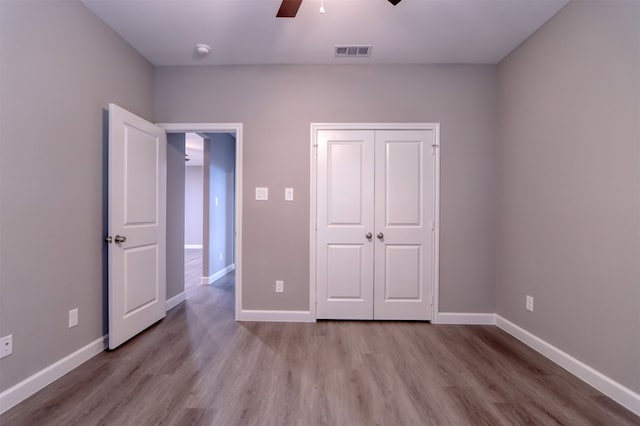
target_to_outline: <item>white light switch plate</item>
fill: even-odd
[[[285,201],[293,201],[294,197],[294,188],[285,188]]]
[[[276,283],[276,287],[275,289],[276,293],[283,293],[284,291],[284,282],[280,280],[277,280]]]
[[[68,327],[70,328],[74,327],[78,325],[78,309],[76,308],[69,311]]]
[[[268,187],[256,187],[255,192],[255,199],[259,201],[264,201],[268,200]]]

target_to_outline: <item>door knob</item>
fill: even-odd
[[[380,240],[382,240],[384,237],[383,233],[381,232],[377,234],[377,238]]]
[[[119,244],[122,243],[126,242],[126,237],[124,236],[116,235],[114,239],[115,243]]]
[[[113,238],[111,236],[107,236],[105,237],[105,241],[107,244],[111,244],[113,242]]]
[[[371,232],[369,232],[365,235],[368,240],[370,240],[372,237],[373,236]]]

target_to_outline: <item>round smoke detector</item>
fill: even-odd
[[[209,45],[203,44],[197,44],[195,49],[199,56],[205,56],[207,55],[211,52],[211,48]]]

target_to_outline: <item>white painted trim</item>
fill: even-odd
[[[317,232],[317,141],[317,129],[315,125],[311,123],[310,130],[310,138],[311,142],[310,151],[310,206],[309,251],[310,255],[309,262],[309,310],[312,318],[317,319],[316,305],[317,285],[316,279],[317,275],[316,265],[317,253],[317,240],[316,236]]]
[[[236,232],[234,244],[234,258],[236,271],[235,280],[235,319],[239,321],[239,315],[242,304],[242,223],[243,177],[243,123],[157,123],[156,125],[162,128],[169,133],[195,132],[204,133],[235,133],[236,139],[235,143],[236,151],[236,170],[235,201],[235,220]]]
[[[435,138],[435,143],[437,146],[435,158],[434,183],[435,186],[434,191],[435,198],[434,205],[434,219],[435,223],[434,230],[434,245],[433,247],[434,253],[433,262],[434,260],[433,271],[433,287],[432,292],[433,296],[432,317],[435,320],[438,316],[439,312],[439,288],[440,266],[439,254],[440,252],[440,162],[441,152],[440,129],[439,123],[431,125],[434,126]]]
[[[238,321],[274,322],[316,322],[315,316],[312,315],[310,311],[289,311],[267,310],[240,310],[238,317]]]
[[[449,324],[472,325],[496,325],[496,315],[492,313],[437,313],[433,322],[435,324]]]
[[[313,317],[317,319],[316,306],[317,283],[316,278],[316,263],[317,201],[317,130],[433,130],[435,134],[435,142],[438,146],[436,152],[434,176],[435,193],[434,208],[435,231],[434,240],[434,269],[433,292],[434,302],[432,308],[432,318],[435,320],[439,311],[439,254],[440,222],[440,157],[441,147],[439,123],[311,123],[310,130],[310,228],[309,239],[310,243],[309,276],[309,309]]]
[[[201,284],[204,285],[209,285],[220,279],[229,273],[235,270],[235,264],[231,264],[226,267],[207,277],[201,277]]]
[[[165,309],[165,313],[166,312],[177,306],[179,304],[186,300],[186,294],[184,291],[171,298],[166,301]]]
[[[640,395],[563,351],[533,334],[502,317],[496,314],[496,325],[503,330],[535,350],[606,395],[636,414],[640,416]]]
[[[241,129],[243,125],[242,123],[156,123],[156,125],[164,129],[168,133],[181,133],[185,132],[200,133],[229,133],[236,132],[236,140],[239,127]]]
[[[312,136],[319,130],[432,130],[439,127],[439,123],[311,123]]]
[[[8,410],[26,399],[45,387],[106,349],[106,336],[103,336],[52,364],[6,390],[0,394],[0,414]]]
[[[185,244],[184,247],[186,249],[203,249],[203,245],[201,244]]]

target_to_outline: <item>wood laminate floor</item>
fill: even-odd
[[[188,286],[187,301],[170,311],[165,319],[113,352],[103,352],[0,417],[0,425],[305,425],[453,425],[640,425],[639,418],[494,326],[461,326],[408,322],[382,322],[324,321],[316,323],[239,323],[234,321],[234,273],[209,286]]]

